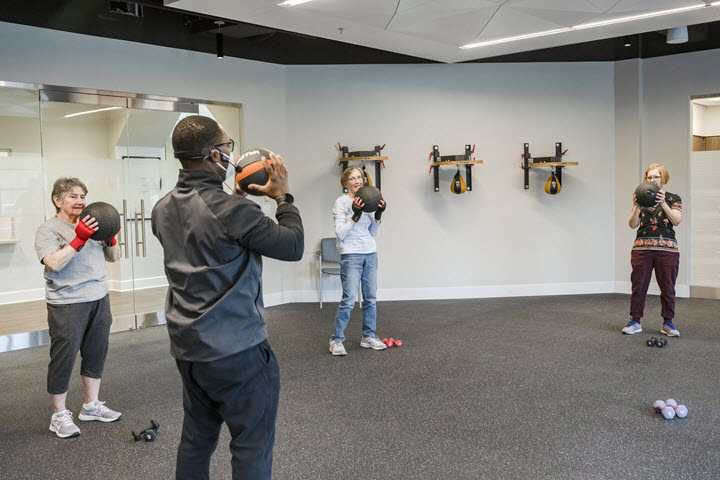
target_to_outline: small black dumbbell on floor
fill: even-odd
[[[656,346],[659,348],[662,348],[666,346],[668,342],[667,339],[661,339],[657,340]]]
[[[154,441],[160,426],[155,420],[151,420],[151,426],[146,428],[139,432],[133,431],[132,434],[135,441],[139,441],[143,439],[147,442],[150,442]]]
[[[658,338],[654,337],[650,337],[650,338],[646,340],[646,344],[648,347],[652,347],[657,345],[658,341]]]

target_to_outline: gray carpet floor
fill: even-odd
[[[282,479],[720,479],[720,301],[678,299],[676,321],[682,335],[663,349],[646,347],[645,339],[660,332],[659,297],[648,297],[643,333],[628,337],[619,334],[626,321],[630,297],[620,294],[378,303],[378,335],[403,339],[403,348],[377,352],[360,348],[360,312],[356,309],[346,332],[348,357],[332,357],[326,348],[337,304],[293,304],[266,309],[271,342],[280,362],[282,387],[278,419],[273,478]],[[0,354],[0,477],[4,479],[172,479],[182,421],[181,382],[171,356],[165,327],[113,334],[100,398],[125,415],[119,423],[106,424],[77,422],[83,435],[62,441],[48,430],[51,407],[45,391],[48,346]],[[211,466],[211,478],[230,478],[229,436],[225,428]],[[686,419],[666,420],[652,411],[653,401],[670,397],[689,407]],[[133,442],[130,431],[149,424],[154,418],[162,425],[155,443]],[[80,379],[75,372],[68,397],[68,406],[77,416],[83,399]]]

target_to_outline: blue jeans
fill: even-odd
[[[334,331],[331,340],[345,340],[344,331],[349,321],[351,312],[354,305],[359,286],[362,285],[363,337],[373,336],[376,328],[376,302],[377,280],[377,268],[378,262],[376,252],[368,254],[341,254],[341,266],[342,298],[336,314]]]

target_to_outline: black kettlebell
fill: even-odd
[[[658,348],[662,348],[666,346],[668,342],[667,339],[661,339],[657,340],[657,346]]]
[[[645,341],[648,347],[652,347],[657,345],[658,343],[658,339],[655,337],[651,337]]]
[[[151,426],[146,428],[139,432],[133,431],[132,434],[135,441],[145,440],[147,442],[152,442],[156,438],[160,425],[155,420],[151,420]]]

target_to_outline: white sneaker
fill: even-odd
[[[70,438],[78,436],[81,434],[80,429],[73,423],[72,414],[69,410],[65,410],[65,411],[58,413],[52,415],[49,430],[55,433],[59,438]]]
[[[369,337],[363,337],[361,341],[360,346],[364,348],[371,348],[374,350],[383,350],[387,348],[387,345],[382,342],[376,335],[373,335]]]
[[[343,356],[348,355],[346,351],[341,340],[330,340],[329,349],[330,353],[335,356]]]
[[[91,404],[84,404],[78,417],[81,421],[92,421],[96,420],[107,423],[117,421],[122,415],[120,412],[116,412],[104,406],[105,402],[96,401]]]

